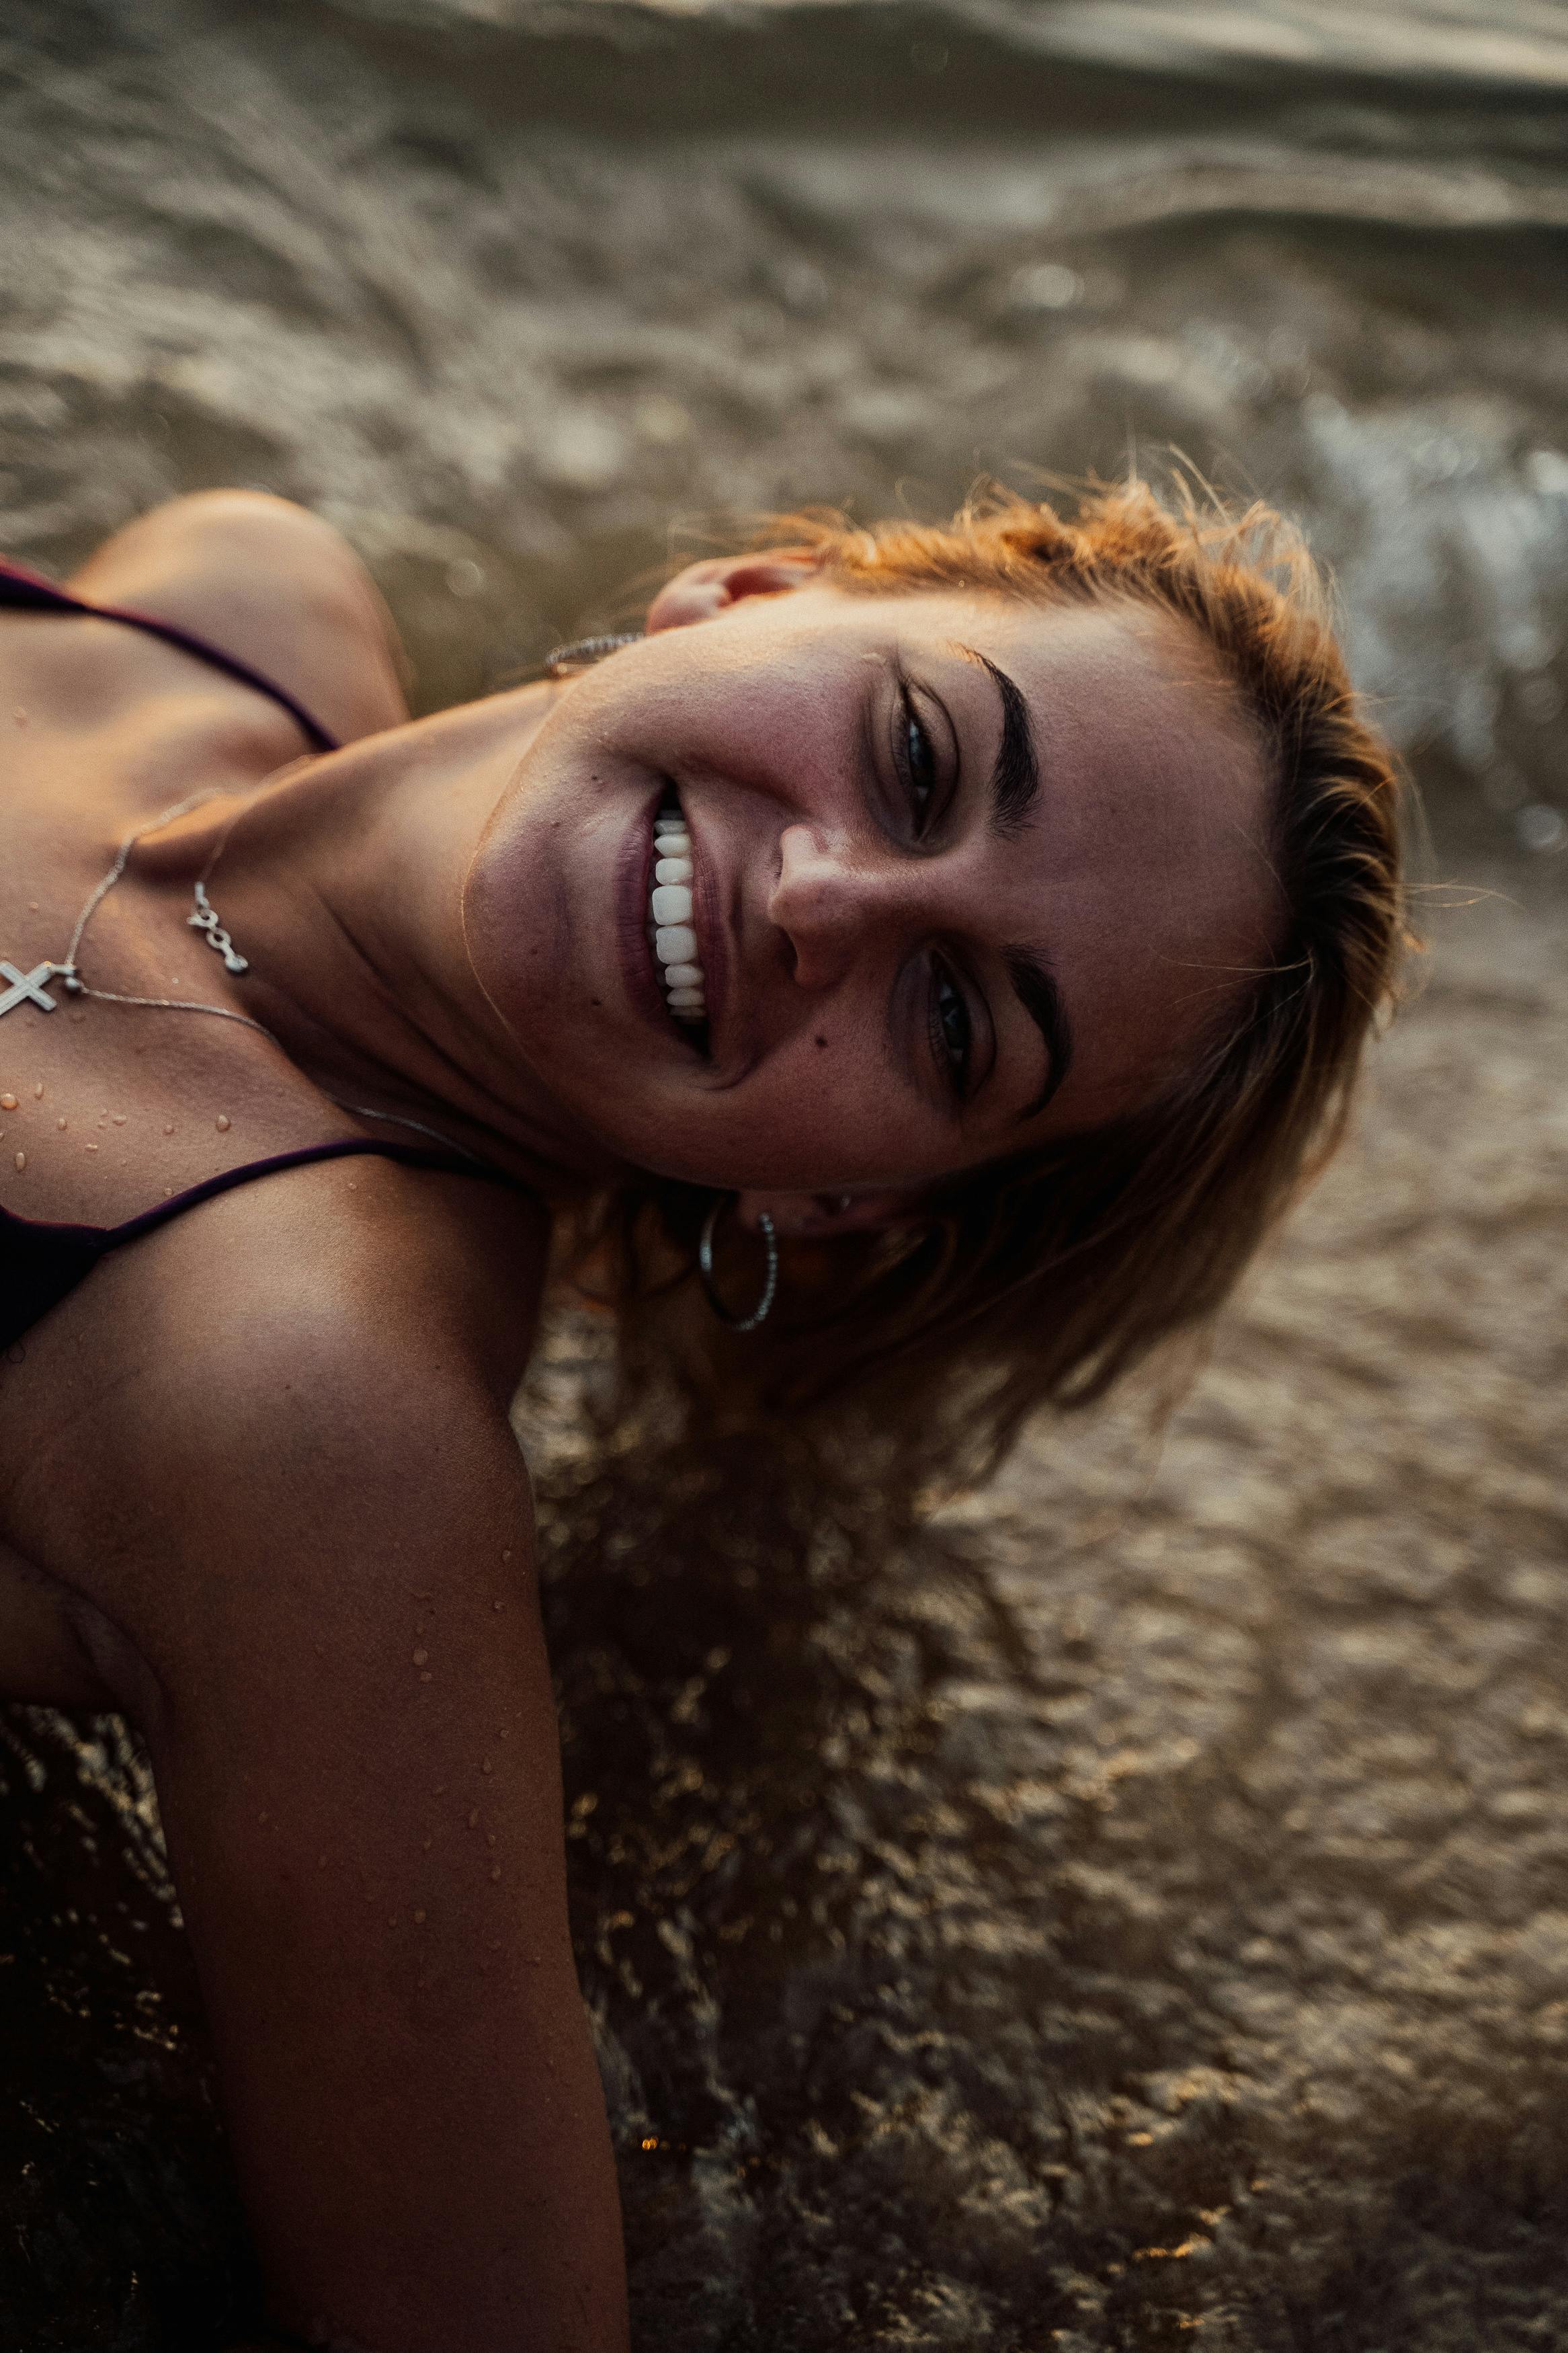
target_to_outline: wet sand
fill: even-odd
[[[1561,146],[1539,9],[1510,17],[1540,69],[1478,79],[1325,60],[1294,82],[1213,56],[1105,61],[1140,11],[1060,12],[1097,56],[1026,57],[1015,16],[839,11],[856,63],[832,102],[821,32],[783,11],[796,95],[748,83],[745,23],[660,19],[644,99],[700,56],[689,137],[647,138],[629,67],[586,84],[526,11],[345,7],[306,17],[152,6],[19,12],[9,32],[0,171],[17,237],[0,333],[4,543],[61,565],[136,506],[207,480],[255,480],[323,505],[365,548],[410,637],[426,703],[473,691],[612,606],[615,584],[661,552],[669,511],[850,494],[875,512],[911,476],[932,504],[1005,456],[1113,466],[1131,430],[1298,504],[1339,566],[1359,663],[1430,788],[1442,893],[1421,993],[1379,1051],[1356,1137],[1223,1322],[1208,1367],[1158,1443],[1135,1406],[1034,1433],[996,1485],[901,1537],[753,1453],[604,1457],[578,1409],[597,1371],[593,1334],[563,1324],[526,1400],[565,1740],[574,1923],[621,2153],[639,2347],[815,2353],[855,2346],[1108,2353],[1196,2342],[1235,2353],[1531,2353],[1568,2341],[1568,1563],[1562,1478],[1568,1153],[1568,859],[1544,848],[1559,806],[1568,459],[1562,455]],[[247,2284],[195,2001],[144,1779],[121,1735],[5,1712],[0,2043],[0,2334],[37,2353],[205,2346]]]

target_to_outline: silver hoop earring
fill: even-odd
[[[763,1288],[758,1305],[743,1318],[728,1310],[718,1296],[713,1278],[713,1243],[718,1223],[729,1196],[717,1197],[705,1219],[699,1245],[699,1269],[705,1294],[715,1316],[729,1328],[738,1333],[752,1331],[765,1320],[774,1303],[778,1282],[779,1257],[773,1221],[766,1212],[759,1213],[758,1227],[766,1252],[767,1264]]]
[[[554,680],[570,677],[588,668],[615,651],[641,640],[643,632],[606,634],[585,638],[553,649],[544,657],[543,667],[547,675]]]

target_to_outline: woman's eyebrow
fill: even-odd
[[[1002,723],[1001,739],[990,783],[993,828],[1005,839],[1020,830],[1039,795],[1041,782],[1026,699],[1010,677],[977,649],[960,645],[956,650],[984,668],[997,687],[1001,705]]]

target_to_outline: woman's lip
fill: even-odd
[[[647,935],[648,901],[654,860],[653,820],[660,800],[657,794],[632,820],[617,854],[615,885],[615,922],[624,983],[633,1008],[667,1039],[672,1028],[662,981]]]

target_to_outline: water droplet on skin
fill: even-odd
[[[432,1676],[428,1670],[421,1672],[419,1679],[422,1683],[429,1683],[432,1680]]]
[[[215,1123],[216,1129],[220,1132],[227,1132],[231,1126],[231,1122],[227,1114],[218,1114]]]
[[[61,1117],[57,1121],[58,1128],[62,1131],[67,1130],[68,1123],[66,1117]]]
[[[491,1868],[490,1876],[492,1882],[498,1882],[501,1876],[501,1867],[498,1864]]]
[[[426,1910],[422,1908],[415,1910],[412,1916],[416,1925],[422,1925],[426,1917]]]
[[[480,1818],[479,1809],[474,1809],[469,1811],[468,1822],[470,1829],[478,1826]]]
[[[174,1132],[174,1128],[173,1124],[165,1124],[163,1131],[165,1135],[172,1135]]]
[[[39,902],[29,901],[28,905],[29,912],[37,913],[39,912]]]
[[[15,1094],[8,1092],[0,1096],[0,1107],[9,1111],[18,1109],[18,1101]]]
[[[491,1761],[487,1758],[482,1763],[482,1772],[488,1776],[493,1772],[493,1766]],[[21,1155],[17,1155],[20,1164]]]
[[[26,1166],[26,1155],[23,1152],[19,1151],[15,1154],[15,1166],[18,1172],[24,1171]]]
[[[113,1124],[119,1125],[126,1124],[126,1115],[122,1114],[115,1114],[113,1117]]]
[[[412,1653],[413,1663],[417,1667],[422,1667],[426,1664],[428,1657],[428,1651],[422,1648],[416,1648]]]
[[[35,1083],[33,1092],[36,1099],[41,1099],[45,1092],[43,1082]]]

